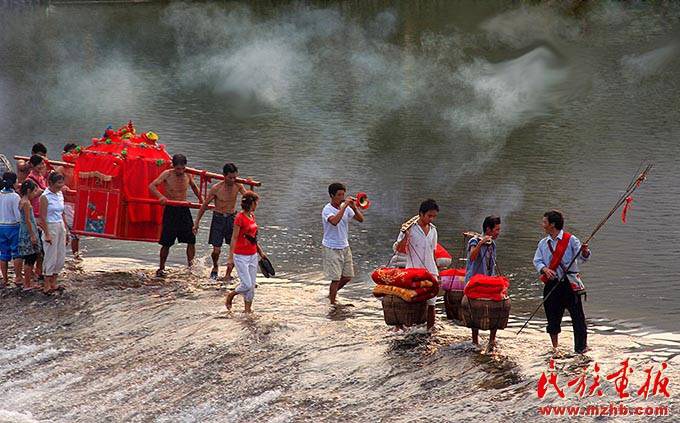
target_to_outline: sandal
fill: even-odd
[[[167,274],[166,273],[163,269],[158,269],[155,274],[156,277],[161,278],[165,278]]]
[[[215,280],[217,280],[218,276],[218,271],[213,269],[210,274],[210,279]]]

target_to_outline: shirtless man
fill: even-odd
[[[211,279],[217,279],[218,275],[218,263],[223,243],[230,244],[233,230],[233,226],[235,214],[235,206],[238,194],[243,194],[247,191],[242,185],[236,182],[238,171],[237,167],[232,163],[226,163],[223,168],[224,181],[221,181],[213,186],[209,191],[198,213],[193,228],[193,233],[198,234],[200,220],[207,209],[212,200],[216,201],[210,228],[209,240],[209,244],[213,246],[213,250],[211,256],[213,263],[213,267],[210,276]],[[227,281],[231,279],[231,273],[234,267],[233,263],[228,263],[225,278]]]
[[[21,184],[28,176],[31,171],[32,167],[30,161],[18,160],[17,163],[17,169],[18,183]],[[47,150],[44,144],[40,143],[37,143],[32,146],[31,156],[36,155],[43,157],[45,160],[47,157]]]
[[[187,243],[187,250],[186,250],[188,266],[192,267],[195,254],[195,236],[192,230],[193,220],[189,208],[185,206],[178,206],[166,205],[168,201],[186,201],[187,188],[191,187],[199,202],[203,201],[199,190],[192,177],[185,172],[188,159],[183,155],[177,154],[172,157],[172,169],[164,170],[149,186],[151,193],[155,195],[165,207],[163,216],[162,233],[159,242],[161,246],[159,268],[156,273],[157,277],[165,277],[165,264],[171,247],[177,238],[178,243]],[[165,195],[159,192],[158,187],[164,183]]]

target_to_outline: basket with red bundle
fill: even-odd
[[[466,268],[461,268],[457,269],[448,269],[440,272],[441,287],[444,292],[444,301],[447,318],[456,321],[461,321],[460,307],[462,299],[464,295],[465,279]]]
[[[386,324],[396,326],[407,326],[425,323],[427,307],[426,301],[436,296],[439,289],[438,279],[424,268],[410,268],[406,269],[396,268],[378,268],[372,274],[372,278],[376,285],[373,291],[374,296],[381,299]]]
[[[464,296],[461,302],[461,315],[463,323],[467,327],[484,330],[497,329],[503,329],[507,327],[511,304],[510,299],[507,294],[509,283],[508,278],[501,276],[488,276],[479,274],[472,277],[464,289]]]

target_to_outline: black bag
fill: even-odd
[[[275,270],[272,264],[268,258],[261,258],[259,261],[259,266],[262,273],[266,278],[269,278],[275,276]]]

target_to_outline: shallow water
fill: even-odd
[[[486,214],[503,216],[498,263],[511,280],[514,328],[537,306],[541,291],[530,262],[541,235],[540,216],[554,206],[566,212],[568,229],[583,239],[616,200],[643,159],[655,162],[654,172],[637,194],[627,225],[616,214],[591,244],[594,259],[583,268],[589,294],[586,309],[595,349],[591,358],[612,368],[623,356],[639,361],[668,358],[677,363],[678,344],[680,232],[672,222],[679,192],[678,149],[678,5],[605,2],[574,12],[556,6],[492,2],[398,2],[376,1],[272,6],[269,1],[222,5],[140,4],[90,5],[62,4],[4,9],[0,15],[0,154],[25,154],[38,139],[46,144],[53,158],[67,140],[85,144],[109,125],[134,120],[140,130],[155,130],[172,153],[186,153],[191,165],[217,172],[225,161],[235,161],[243,174],[263,181],[258,221],[263,227],[261,241],[284,279],[261,282],[254,317],[224,316],[216,287],[206,285],[208,215],[199,234],[199,266],[192,277],[182,271],[183,249],[172,249],[173,279],[162,287],[150,278],[157,255],[156,245],[85,239],[85,268],[65,298],[56,301],[3,295],[0,383],[11,393],[0,419],[88,420],[103,414],[114,420],[297,420],[350,418],[446,419],[497,415],[498,421],[536,417],[535,382],[548,361],[547,341],[540,315],[525,336],[503,331],[500,356],[491,358],[471,350],[467,330],[440,321],[437,335],[388,333],[381,319],[380,305],[371,295],[370,271],[386,262],[400,223],[414,214],[421,200],[433,196],[442,207],[437,223],[441,241],[453,253],[460,253],[462,230],[477,229]],[[357,277],[341,296],[355,306],[328,311],[320,268],[320,211],[327,198],[326,186],[335,179],[347,182],[350,192],[366,191],[373,202],[365,223],[350,228]],[[49,396],[56,389],[67,401]]]
[[[448,421],[484,418],[494,421],[520,421],[536,416],[538,405],[618,403],[612,384],[606,385],[603,398],[556,400],[554,395],[539,401],[536,392],[538,377],[546,370],[551,354],[539,320],[519,337],[514,334],[522,322],[513,315],[508,329],[499,333],[499,351],[492,355],[480,354],[469,341],[468,329],[445,323],[441,312],[435,335],[417,329],[407,334],[391,332],[384,324],[378,300],[358,297],[345,301],[345,305],[331,310],[323,301],[327,288],[316,273],[260,279],[254,315],[242,315],[238,299],[231,314],[222,307],[223,289],[183,269],[173,269],[165,282],[152,278],[153,268],[128,260],[88,260],[68,274],[66,294],[57,298],[2,292],[4,311],[0,320],[0,386],[5,394],[0,411],[0,421],[92,421],[97,415],[107,421],[338,421],[392,420],[401,421],[426,420]],[[678,383],[680,339],[600,327],[589,338],[595,350],[586,356],[566,356],[557,360],[562,384],[596,362],[609,374],[618,368],[618,361],[628,358],[636,369],[667,361],[671,388]],[[627,404],[677,407],[677,398],[623,401]],[[631,386],[640,386],[640,375],[632,375]],[[568,350],[572,334],[565,332],[563,341]]]

